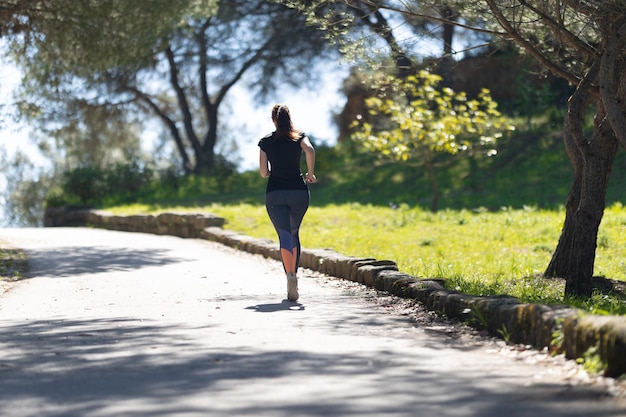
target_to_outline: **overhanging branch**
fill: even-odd
[[[412,9],[408,2],[402,2],[404,6],[404,9],[388,5],[379,4],[371,0],[364,0],[363,3],[379,9],[386,10],[402,14],[421,18],[435,22],[445,24],[453,25],[457,27],[469,30],[474,32],[488,34],[499,37],[505,37],[508,35],[504,32],[500,32],[461,23],[457,21],[418,12]]]
[[[574,85],[579,85],[580,79],[573,74],[565,70],[561,67],[557,65],[549,59],[537,48],[528,40],[523,37],[513,26],[507,18],[503,14],[494,0],[485,0],[498,22],[507,33],[509,38],[527,52],[541,64],[545,68],[557,76],[562,78]]]
[[[557,22],[548,14],[524,0],[519,0],[519,3],[533,12],[549,27],[556,38],[563,38],[570,48],[571,47],[579,51],[583,55],[589,58],[595,54],[595,50],[591,46],[584,42],[570,31],[564,25]]]

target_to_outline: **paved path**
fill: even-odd
[[[606,384],[587,384],[576,369],[543,355],[518,353],[498,343],[456,333],[443,324],[425,319],[426,313],[413,313],[400,301],[394,302],[356,284],[306,272],[302,274],[300,303],[285,302],[285,282],[278,262],[236,251],[212,242],[81,228],[61,229],[0,229],[0,239],[27,250],[31,261],[31,275],[0,297],[0,416],[52,416],[100,417],[111,416],[272,416],[413,416],[436,417],[459,416],[596,416],[626,416],[624,400],[606,395]]]

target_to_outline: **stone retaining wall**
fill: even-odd
[[[506,338],[509,342],[530,345],[539,349],[546,348],[562,350],[569,359],[579,358],[591,349],[595,349],[607,367],[606,375],[611,376],[626,374],[626,317],[588,315],[570,307],[520,303],[517,299],[509,297],[477,297],[445,289],[441,278],[418,278],[399,271],[395,261],[346,256],[327,249],[302,249],[300,267],[302,267],[340,278],[360,283],[401,297],[415,299],[424,304],[428,309],[487,330],[492,335]],[[224,229],[225,220],[210,214],[165,213],[154,216],[150,215],[117,216],[102,211],[68,207],[46,210],[44,225],[48,227],[61,226],[87,226],[124,231],[174,235],[179,237],[211,240],[244,251],[280,260],[278,245],[272,240],[254,238]]]

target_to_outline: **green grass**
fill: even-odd
[[[512,277],[532,276],[542,272],[550,259],[551,248],[558,239],[562,217],[558,212],[528,209],[522,210],[504,210],[497,212],[458,210],[445,210],[435,213],[419,208],[402,205],[398,209],[357,203],[316,207],[313,203],[304,220],[301,237],[304,246],[312,248],[329,248],[344,254],[394,260],[402,271],[418,276],[427,277],[462,277],[468,280],[490,281]],[[247,204],[229,205],[214,205],[196,208],[227,218],[226,227],[254,237],[275,238],[275,233],[268,219],[264,206]]]

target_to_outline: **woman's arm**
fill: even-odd
[[[262,150],[260,150],[259,166],[260,174],[261,176],[265,178],[269,177],[270,173],[270,169],[267,154]]]
[[[313,183],[317,182],[315,174],[315,151],[308,137],[305,136],[300,143],[302,148],[305,153],[305,157],[307,166],[307,172],[305,178],[308,183]]]

